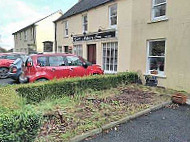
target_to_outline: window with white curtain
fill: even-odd
[[[83,57],[81,56],[83,56],[83,52],[82,45],[74,45],[73,52],[75,55]]]
[[[102,44],[103,48],[103,68],[106,74],[107,73],[117,73],[118,61],[118,42],[110,42],[108,43],[104,43]]]

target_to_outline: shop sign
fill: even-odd
[[[74,36],[73,38],[73,42],[84,41],[97,40],[109,38],[113,38],[116,37],[116,31],[106,31],[108,32],[95,33],[82,36]]]

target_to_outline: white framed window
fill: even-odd
[[[22,32],[19,33],[20,37],[20,41],[22,38]]]
[[[74,45],[73,52],[75,55],[83,57],[81,56],[83,56],[83,52],[82,45],[78,44],[80,45]]]
[[[65,37],[68,37],[69,33],[68,32],[68,21],[65,21],[64,23],[65,29],[64,27],[65,31]]]
[[[83,21],[83,32],[86,32],[87,34],[88,30],[88,19],[87,15],[83,15],[82,19]]]
[[[31,38],[32,41],[34,39],[33,34],[34,36],[33,32],[34,34],[34,29],[33,26],[30,30]]]
[[[109,23],[110,27],[116,27],[117,25],[117,4],[115,4],[109,7]]]
[[[24,39],[26,42],[27,38],[27,31],[25,29],[24,34]]]
[[[63,47],[62,46],[58,46],[58,53],[62,53],[63,51]]]
[[[53,42],[49,41],[45,41],[44,43],[43,41],[44,47],[44,52],[53,52]]]
[[[166,14],[167,0],[152,0],[152,20],[161,20],[165,18],[166,18]]]
[[[103,68],[106,74],[107,73],[117,73],[118,61],[118,42],[110,42],[108,43],[104,43],[102,44],[103,48]]]
[[[165,76],[164,72],[165,70],[165,57],[166,45],[166,41],[165,39],[162,39],[158,40],[152,40],[148,41],[147,58],[147,74],[151,74],[161,76]]]

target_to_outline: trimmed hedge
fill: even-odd
[[[37,114],[33,111],[29,110],[21,110],[19,111],[10,112],[7,114],[6,112],[6,114],[4,113],[0,114],[0,141],[5,142],[31,142],[35,139],[39,129],[41,125],[41,115]]]
[[[113,87],[117,87],[120,84],[135,83],[138,79],[138,75],[135,73],[129,72],[125,72],[127,73],[121,73],[114,75],[103,75],[91,76],[80,78],[72,78],[60,80],[59,81],[55,80],[47,82],[31,84],[26,85],[18,88],[17,91],[21,96],[26,98],[28,103],[37,103],[47,98],[59,98],[65,95],[74,95],[74,94],[82,92],[87,89],[99,90],[108,89]]]

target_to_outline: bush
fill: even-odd
[[[47,82],[31,84],[26,85],[18,88],[17,91],[21,96],[26,98],[28,103],[39,102],[47,98],[47,97],[54,98],[59,98],[63,96],[64,95],[74,95],[74,94],[82,92],[87,89],[98,90],[108,89],[113,87],[117,87],[118,85],[123,83],[125,84],[130,83],[134,83],[138,79],[138,75],[135,73],[119,73],[121,74],[113,75],[108,75],[92,76],[80,78],[74,78],[59,80],[60,81],[55,80]]]
[[[7,113],[4,113],[0,114],[0,141],[5,142],[33,142],[41,125],[41,115],[35,113],[34,111],[30,110],[21,110],[19,111],[15,111]]]

